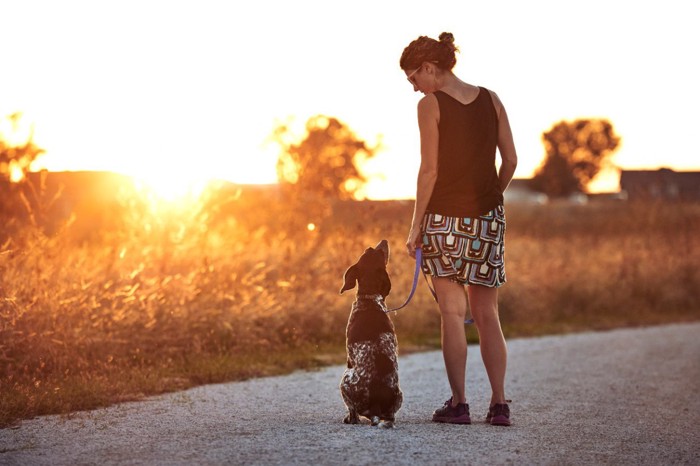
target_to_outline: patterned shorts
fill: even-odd
[[[421,228],[423,251],[422,269],[426,274],[438,277],[448,277],[455,281],[464,285],[481,285],[489,287],[499,287],[506,282],[504,255],[504,238],[506,226],[505,212],[503,206],[499,206],[488,213],[476,218],[464,217],[452,217],[435,214],[425,214]]]

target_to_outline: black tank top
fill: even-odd
[[[475,100],[465,105],[442,91],[438,91],[434,94],[438,100],[440,115],[439,121],[438,176],[426,212],[440,215],[459,217],[478,217],[503,204],[503,195],[501,191],[495,161],[498,136],[498,118],[489,90],[479,86],[480,91]]]

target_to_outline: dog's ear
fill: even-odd
[[[347,269],[344,275],[344,282],[343,286],[340,290],[340,294],[355,287],[357,282],[357,265],[353,265]]]
[[[389,261],[390,254],[389,249],[389,245],[387,240],[383,239],[377,245],[374,249],[380,251],[383,255],[384,260],[384,264],[387,265]]]
[[[386,298],[389,294],[391,290],[391,282],[387,273],[385,271],[382,277],[381,276],[380,285],[380,294]]]

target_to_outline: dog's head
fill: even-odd
[[[340,291],[341,295],[344,291],[354,288],[357,284],[358,290],[358,294],[381,294],[384,298],[388,295],[391,289],[391,283],[386,268],[389,258],[389,248],[387,240],[383,240],[374,248],[370,247],[366,249],[358,261],[347,269],[344,275],[344,284]]]

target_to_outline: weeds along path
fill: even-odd
[[[52,416],[26,421],[19,428],[0,430],[0,465],[142,464],[147,465],[234,464],[317,464],[321,465],[368,464],[700,464],[700,431],[696,425],[700,407],[700,323],[511,340],[507,393],[512,397],[513,427],[503,429],[478,422],[466,427],[430,423],[431,412],[449,396],[439,351],[400,357],[400,376],[405,398],[395,430],[341,424],[345,412],[337,386],[344,367],[335,366],[316,371],[204,387],[75,415],[69,419]],[[468,392],[474,420],[483,420],[490,393],[477,345],[469,347]]]

